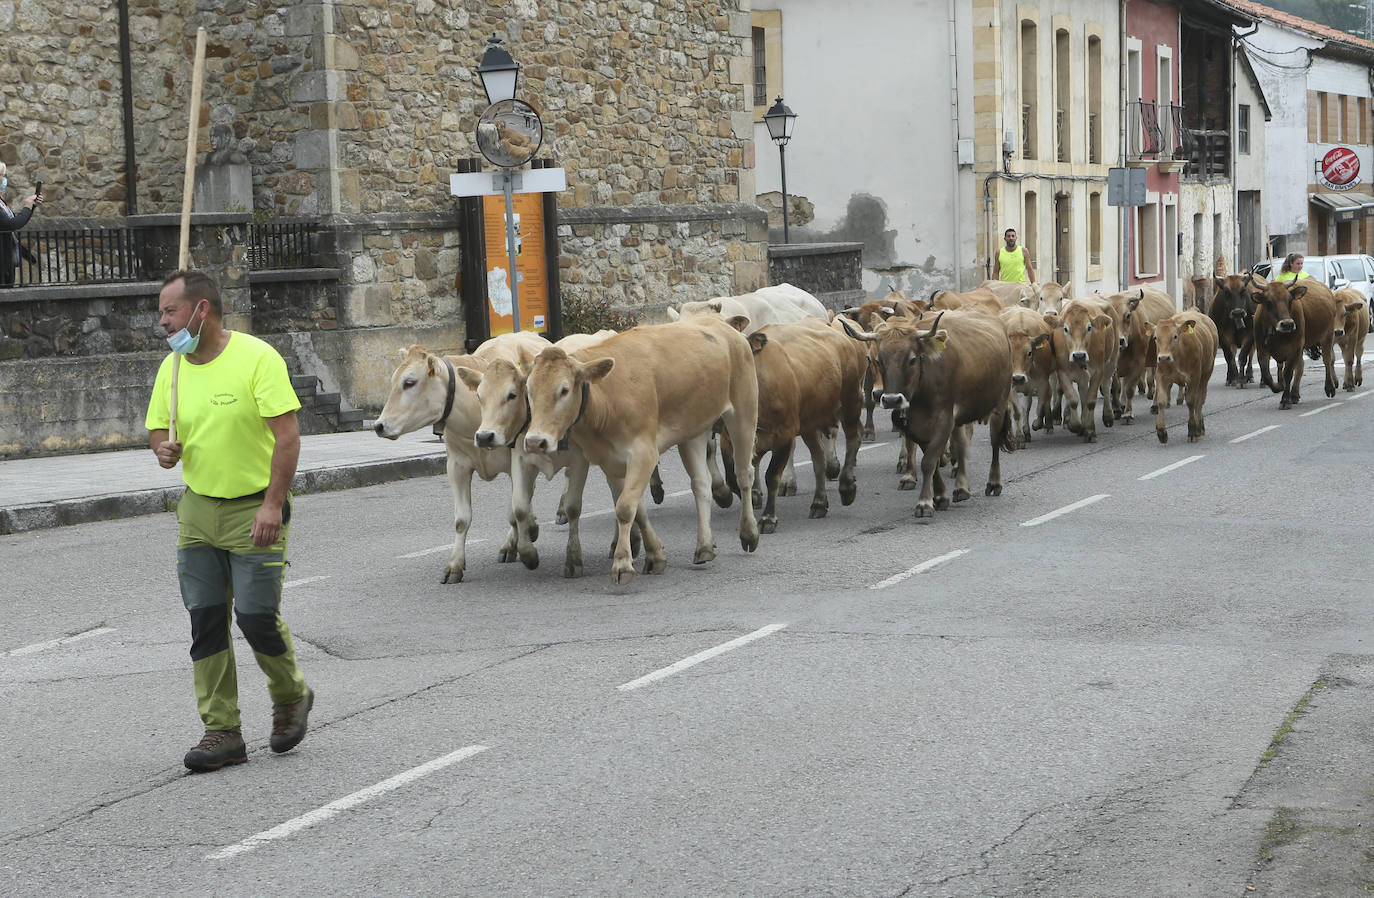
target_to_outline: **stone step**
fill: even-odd
[[[313,404],[316,409],[323,413],[333,415],[339,413],[341,406],[341,395],[337,393],[315,393]]]

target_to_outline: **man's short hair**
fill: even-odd
[[[185,281],[184,296],[194,304],[202,299],[208,300],[213,314],[222,317],[222,305],[217,285],[212,277],[204,271],[193,269],[178,269],[168,274],[164,279],[163,288],[180,279]]]
[[[1016,233],[1016,229],[1014,228],[1010,228],[1010,227],[1004,230],[1004,236],[1009,233]]]

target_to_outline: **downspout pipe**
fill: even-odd
[[[960,129],[958,73],[957,53],[958,49],[957,14],[956,0],[948,0],[949,68],[951,83],[950,99],[951,107],[951,129],[953,140],[954,169],[953,188],[954,193],[953,212],[953,257],[955,265],[954,279],[957,291],[963,292],[962,237],[961,213],[962,199],[962,184],[959,155]]]
[[[1126,40],[1127,36],[1127,0],[1119,0],[1119,47],[1118,56],[1119,74],[1118,83],[1119,105],[1119,166],[1124,170],[1126,166],[1128,115],[1128,81]],[[1128,287],[1128,273],[1130,262],[1128,227],[1129,223],[1129,207],[1124,204],[1119,207],[1120,258],[1119,269],[1120,290],[1124,292]]]
[[[1232,251],[1228,273],[1239,270],[1240,244],[1240,232],[1238,190],[1239,171],[1238,132],[1239,118],[1238,113],[1237,72],[1238,63],[1237,54],[1243,52],[1241,42],[1243,38],[1251,36],[1258,31],[1259,26],[1256,21],[1247,32],[1237,32],[1234,25],[1230,28],[1232,37],[1230,62],[1231,74],[1230,103],[1231,132],[1230,149],[1233,224],[1232,233]]]
[[[125,157],[126,199],[126,215],[132,216],[138,214],[137,199],[137,183],[138,179],[134,137],[134,114],[133,85],[131,66],[131,41],[128,0],[118,0],[119,46],[121,77],[122,122]]]

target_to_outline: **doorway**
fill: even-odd
[[[1178,223],[1177,205],[1172,204],[1164,205],[1164,289],[1173,300],[1176,309],[1180,308],[1180,301],[1178,277],[1179,273],[1179,256],[1181,245]]]
[[[1260,191],[1239,191],[1237,213],[1239,220],[1240,244],[1238,257],[1232,270],[1241,271],[1250,269],[1262,260],[1262,248],[1260,244]]]
[[[1072,219],[1072,210],[1069,194],[1061,193],[1055,196],[1054,214],[1055,224],[1055,282],[1066,286],[1070,284],[1073,272],[1073,254],[1071,225]]]

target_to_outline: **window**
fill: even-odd
[[[1356,100],[1356,107],[1355,116],[1358,121],[1355,131],[1355,138],[1359,144],[1365,144],[1369,143],[1368,119],[1368,102],[1367,98],[1361,97]]]
[[[1088,128],[1087,140],[1088,162],[1093,163],[1100,163],[1102,159],[1102,89],[1102,42],[1100,37],[1092,35],[1087,38]]]
[[[1173,95],[1172,86],[1172,59],[1170,47],[1157,47],[1157,72],[1156,91],[1157,121],[1161,132],[1160,159],[1171,158],[1175,147],[1181,145],[1173,131],[1171,100]]]
[[[1159,272],[1159,207],[1157,202],[1136,207],[1135,249],[1136,253],[1136,277],[1150,277],[1157,276]]]
[[[781,12],[777,10],[756,10],[751,13],[752,30],[753,74],[752,92],[755,122],[762,122],[765,113],[775,98],[783,93],[782,66]]]
[[[1038,113],[1037,100],[1038,86],[1037,27],[1035,23],[1028,20],[1023,20],[1020,27],[1021,47],[1021,61],[1020,84],[1022,119],[1022,157],[1028,159],[1037,159],[1037,117]]]
[[[1037,226],[1038,216],[1037,194],[1033,191],[1029,191],[1024,196],[1024,210],[1022,224],[1022,241],[1026,254],[1034,261],[1037,242],[1038,230]]]
[[[1250,154],[1250,127],[1250,106],[1241,103],[1238,107],[1237,124],[1237,150],[1239,154],[1246,155]]]
[[[1070,35],[1067,30],[1059,29],[1055,34],[1055,91],[1056,145],[1057,161],[1068,162],[1072,159],[1070,140],[1073,131],[1071,110],[1073,105],[1071,91],[1071,46]]]
[[[1092,192],[1089,196],[1089,264],[1094,265],[1101,265],[1102,228],[1101,192]]]

